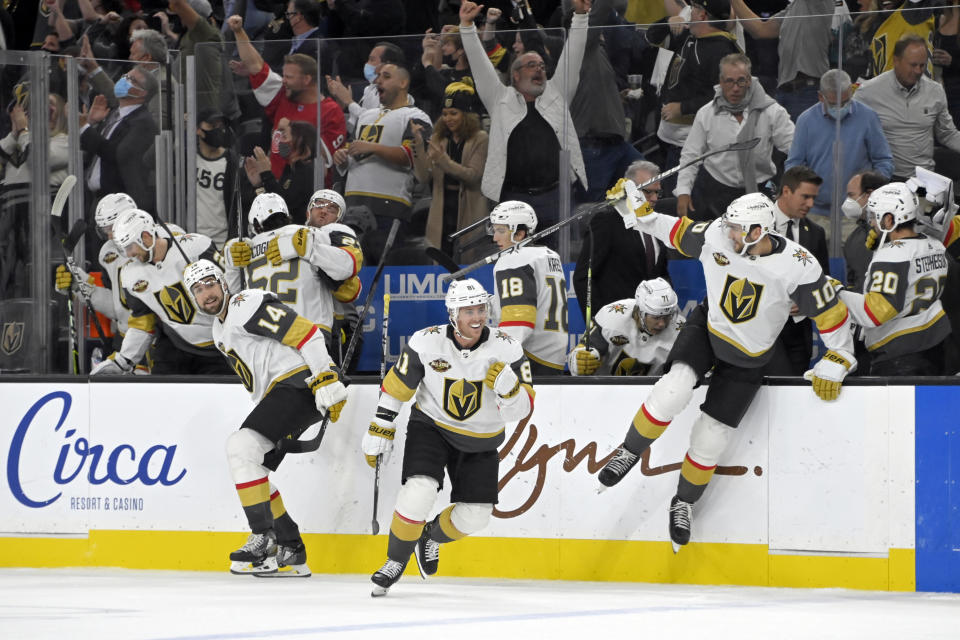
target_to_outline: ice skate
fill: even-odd
[[[401,577],[407,564],[388,559],[382,567],[374,573],[371,577],[374,587],[371,593],[371,597],[378,597],[386,595],[390,587],[394,585]]]
[[[599,472],[598,478],[602,486],[598,489],[598,493],[618,483],[636,464],[639,460],[640,456],[632,453],[625,448],[626,447],[622,445],[617,448],[613,457]]]
[[[302,540],[289,545],[279,544],[277,549],[276,560],[277,567],[276,572],[264,574],[262,573],[254,574],[258,577],[275,578],[298,577],[309,577],[313,574],[306,563],[306,550]]]
[[[420,538],[417,543],[415,549],[415,557],[420,575],[424,579],[437,573],[439,564],[439,556],[440,544],[431,538],[430,533],[430,526],[424,528]]]
[[[669,511],[669,531],[672,543],[674,553],[678,553],[681,547],[689,543],[691,532],[692,510],[692,504],[685,502],[674,496],[671,501],[671,505]]]
[[[277,572],[277,546],[274,532],[270,530],[263,534],[251,533],[246,543],[239,549],[230,554],[231,565],[230,572],[239,575],[256,575],[271,574]]]

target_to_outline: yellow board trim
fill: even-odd
[[[707,543],[694,542],[675,555],[668,541],[581,540],[569,539],[505,538],[471,536],[443,547],[442,575],[446,577],[493,577],[513,579],[543,579],[824,588],[839,588],[898,591],[916,591],[914,549],[891,549],[888,557],[860,557],[770,554],[766,545]],[[130,569],[228,571],[228,554],[246,541],[249,532],[123,531],[97,530],[82,538],[8,537],[0,547],[0,567],[121,567]],[[387,544],[386,535],[302,534],[314,573],[369,574],[382,564]],[[156,548],[179,548],[177,554],[156,554]],[[503,557],[523,557],[523,563],[504,562]],[[407,571],[416,575],[415,563],[410,562]]]
[[[942,318],[946,313],[941,309],[932,319],[923,325],[903,330],[890,335],[879,341],[868,346],[868,351],[873,351],[885,345],[894,339],[908,334],[925,330],[929,328]]]

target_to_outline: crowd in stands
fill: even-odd
[[[294,222],[304,223],[313,191],[331,187],[346,199],[344,222],[357,232],[368,265],[430,264],[424,250],[432,245],[462,264],[496,251],[483,226],[452,240],[449,234],[485,219],[497,203],[514,199],[534,207],[541,230],[598,201],[623,176],[635,181],[658,210],[703,221],[715,220],[736,197],[758,189],[779,204],[784,232],[811,250],[829,273],[829,257],[846,257],[846,273],[832,274],[859,291],[872,252],[862,245],[870,229],[864,204],[870,193],[889,181],[906,181],[919,167],[960,180],[960,9],[958,0],[531,0],[319,0],[33,0],[0,7],[3,49],[49,51],[49,96],[33,96],[22,66],[7,64],[0,73],[0,97],[7,110],[0,123],[0,299],[30,296],[29,151],[29,102],[44,98],[49,106],[47,153],[52,194],[67,174],[67,56],[77,59],[82,177],[90,219],[100,196],[124,192],[152,216],[159,212],[154,141],[157,133],[176,130],[172,94],[192,91],[196,102],[196,228],[222,249],[229,237],[250,236],[245,208],[261,192],[282,195]],[[678,256],[649,235],[624,233],[610,208],[571,228],[572,241],[561,260],[577,264],[573,285],[583,306],[589,270],[595,308],[630,295],[640,281],[669,276],[667,261]],[[745,151],[698,157],[755,137],[760,143]],[[382,255],[394,220],[402,221],[393,251]],[[688,163],[677,175],[646,185],[664,170]],[[811,333],[809,322],[797,328],[804,349]],[[97,240],[88,234],[88,256],[97,256]],[[542,242],[559,251],[557,233]],[[189,86],[187,56],[195,59]],[[178,189],[190,179],[177,175]]]

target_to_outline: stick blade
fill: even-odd
[[[734,151],[747,150],[752,149],[758,145],[760,141],[760,137],[756,137],[751,139],[743,141],[733,143],[726,148],[726,151]]]
[[[58,218],[62,215],[63,210],[73,188],[77,182],[77,176],[70,174],[62,182],[54,199],[51,211],[51,215]]]

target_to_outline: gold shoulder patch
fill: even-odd
[[[145,280],[140,279],[133,285],[132,289],[134,292],[141,293],[147,290],[149,283]]]
[[[246,300],[246,294],[241,293],[234,295],[231,301],[231,304],[238,306]]]
[[[798,248],[793,254],[793,257],[804,265],[810,264],[813,260],[812,256],[808,252],[802,248]]]
[[[619,336],[613,336],[609,341],[616,346],[622,346],[630,342],[627,337],[618,335]]]
[[[438,372],[444,372],[450,369],[453,366],[448,362],[441,358],[432,361],[428,364],[432,369]]]
[[[441,334],[441,326],[433,326],[427,328],[423,330],[423,335],[437,334]]]
[[[726,266],[730,264],[730,260],[721,252],[715,252],[712,254],[716,263],[720,266]]]
[[[504,341],[508,342],[512,341],[512,337],[508,334],[498,329],[495,334],[495,337]]]
[[[116,252],[110,251],[105,254],[103,259],[105,264],[110,264],[116,260],[120,256]]]
[[[612,306],[612,310],[617,313],[624,314],[626,313],[627,309],[626,305],[617,303]]]

